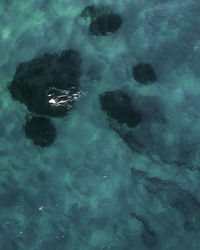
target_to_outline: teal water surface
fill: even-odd
[[[199,112],[200,98],[200,34],[199,30],[200,20],[200,2],[196,0],[178,0],[174,1],[148,0],[99,1],[79,0],[28,0],[0,0],[0,77],[1,81],[0,96],[0,237],[0,250],[144,250],[148,249],[163,250],[200,250],[200,198],[199,194],[200,144],[200,116]],[[52,117],[51,121],[56,128],[56,139],[50,147],[39,147],[24,135],[25,115],[30,114],[25,105],[13,99],[7,87],[12,80],[18,66],[22,62],[27,62],[46,53],[60,53],[64,50],[77,50],[82,58],[80,84],[84,93],[75,104],[74,108],[65,117]],[[136,129],[110,123],[105,112],[100,108],[99,95],[107,91],[113,91],[119,89],[123,90],[131,96],[132,105],[144,115],[140,125]],[[89,31],[90,20],[80,17],[83,9],[92,4],[107,6],[122,17],[122,24],[116,32],[101,36],[92,35]],[[132,66],[143,61],[151,64],[156,72],[157,80],[154,84],[143,85],[135,81],[132,74]]]

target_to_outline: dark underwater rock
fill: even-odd
[[[81,16],[86,19],[89,18],[90,18],[91,22],[90,27],[90,33],[97,36],[101,35],[105,36],[109,32],[113,33],[119,29],[122,23],[122,21],[121,17],[117,14],[113,13],[107,6],[99,6],[91,5],[89,6],[88,6],[82,11]]]
[[[26,137],[32,140],[34,144],[38,145],[42,147],[47,147],[51,145],[54,141],[56,137],[56,129],[52,123],[51,123],[50,119],[42,117],[34,117],[29,120],[28,118],[27,120],[24,129],[25,129],[25,133]]]
[[[90,31],[92,34],[97,36],[102,35],[104,36],[109,32],[113,33],[119,29],[122,23],[122,20],[120,16],[116,14],[112,13],[110,13],[108,14],[102,15],[98,17],[93,21],[92,22],[90,26]]]
[[[137,126],[140,123],[141,119],[141,113],[138,111],[134,110],[131,103],[131,99],[129,95],[125,93],[120,90],[117,90],[113,91],[109,91],[105,92],[99,96],[100,103],[101,105],[101,109],[106,112],[109,118],[109,119],[113,119],[117,121],[118,123],[123,124],[127,124],[127,126],[133,128]]]
[[[162,180],[156,177],[150,178],[143,172],[139,170],[131,169],[131,174],[134,182],[138,182],[142,181],[145,188],[148,192],[167,204],[178,211],[183,217],[184,221],[184,228],[187,230],[200,230],[200,203],[189,191],[182,188],[174,182],[169,180]]]
[[[67,93],[73,89],[73,93],[79,93],[79,79],[81,72],[80,70],[81,60],[80,56],[78,52],[73,50],[67,50],[62,52],[61,57],[56,54],[46,54],[40,57],[34,59],[28,62],[21,63],[17,68],[16,72],[11,83],[8,87],[13,98],[23,103],[27,106],[28,110],[34,113],[42,115],[57,116],[62,116],[66,115],[69,110],[72,106],[74,99],[70,98],[70,107],[68,102],[63,103],[63,101],[61,105],[54,105],[54,103],[51,103],[48,95],[50,90],[54,88],[60,91],[60,93],[64,92]]]
[[[133,68],[133,76],[136,81],[143,84],[149,84],[155,82],[157,78],[155,72],[153,68],[150,63],[144,63],[143,62],[136,64]]]

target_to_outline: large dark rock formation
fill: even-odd
[[[79,53],[73,50],[68,50],[62,52],[61,56],[54,54],[46,54],[40,57],[34,59],[28,62],[22,63],[18,66],[15,74],[11,83],[8,87],[13,98],[23,103],[27,106],[28,110],[34,113],[42,115],[57,116],[62,116],[67,114],[68,110],[72,108],[73,103],[79,93],[79,79],[81,72],[80,70],[81,60]]]

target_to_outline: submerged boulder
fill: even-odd
[[[118,30],[122,23],[122,20],[120,16],[116,14],[112,13],[108,13],[110,14],[105,14],[100,16],[93,21],[90,26],[90,32],[94,35],[98,36],[99,35],[107,35],[108,31],[109,32],[113,33]]]
[[[136,64],[133,68],[133,76],[136,81],[143,84],[150,84],[156,81],[157,78],[155,72],[153,68],[150,63],[144,63],[143,62]]]
[[[89,6],[88,6],[82,11],[81,16],[86,19],[90,19],[90,33],[97,36],[101,35],[105,36],[109,32],[113,33],[119,29],[122,23],[122,21],[121,17],[117,14],[113,13],[108,7],[104,6],[99,6],[91,5]]]
[[[49,119],[44,117],[33,117],[29,120],[27,117],[26,123],[24,127],[26,137],[32,140],[35,145],[38,145],[42,147],[47,147],[51,145],[54,141],[56,137],[56,129]]]
[[[109,119],[113,119],[117,121],[118,123],[123,124],[127,124],[127,126],[133,128],[137,126],[140,123],[141,119],[141,113],[138,111],[133,109],[131,102],[131,99],[129,95],[120,90],[117,90],[113,91],[107,91],[100,95],[99,100],[100,98],[101,109],[106,112],[109,118]]]
[[[74,100],[71,95],[69,98],[71,100],[69,101],[58,103],[60,105],[54,105],[55,103],[49,101],[53,98],[50,98],[49,93],[52,89],[57,89],[59,93],[65,93],[66,100],[67,100],[69,92],[74,94],[75,93],[79,94],[79,79],[81,72],[80,70],[81,60],[80,56],[78,52],[73,50],[67,50],[62,52],[61,56],[54,54],[46,54],[40,57],[34,59],[28,62],[21,63],[18,67],[12,81],[8,87],[13,98],[17,100],[26,105],[28,110],[39,115],[60,116],[66,115],[68,111],[72,106]],[[70,105],[68,105],[70,101]]]

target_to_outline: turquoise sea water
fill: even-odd
[[[199,186],[200,174],[200,115],[199,111],[200,97],[200,34],[199,30],[200,20],[200,2],[196,0],[173,1],[133,0],[100,1],[78,0],[28,0],[0,0],[0,77],[1,81],[0,96],[0,235],[0,250],[144,250],[148,249],[163,250],[200,250],[200,205]],[[51,119],[57,130],[57,136],[54,143],[49,147],[44,148],[34,145],[24,134],[25,115],[28,113],[25,105],[12,99],[7,87],[13,76],[19,63],[29,61],[45,53],[59,53],[66,49],[78,50],[82,58],[80,85],[85,93],[75,104],[75,109],[66,116]],[[139,127],[130,131],[131,135],[125,139],[119,131],[112,129],[105,114],[101,109],[98,96],[103,92],[117,89],[122,89],[131,95],[133,106],[144,114],[144,119]],[[120,15],[123,21],[121,26],[117,31],[106,36],[92,36],[89,32],[89,22],[80,16],[84,8],[92,4],[108,5],[112,10]],[[146,61],[153,65],[158,79],[154,84],[143,86],[135,81],[132,76],[132,66],[141,61]]]

